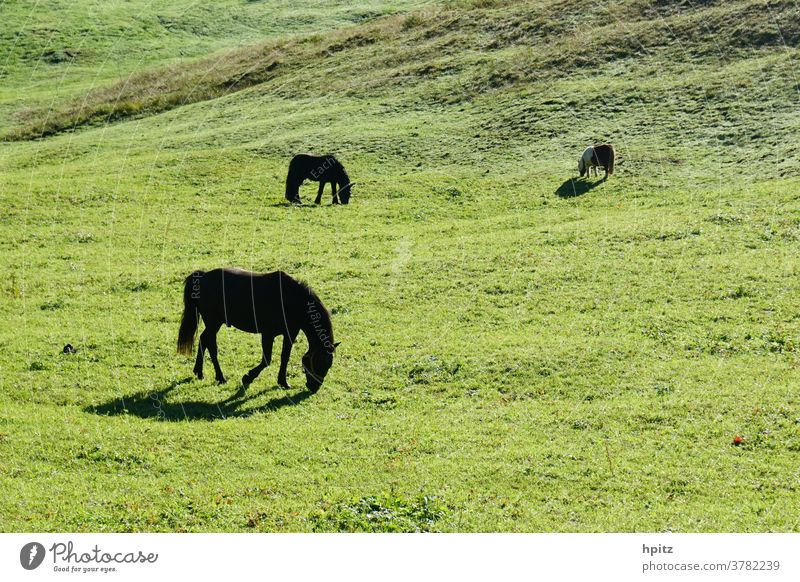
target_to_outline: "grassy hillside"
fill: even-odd
[[[211,531],[796,531],[800,451],[798,243],[800,236],[797,5],[791,2],[625,2],[597,6],[590,14],[576,1],[454,3],[346,26],[328,34],[294,34],[178,66],[167,47],[156,69],[135,66],[127,82],[111,79],[77,98],[53,98],[53,107],[14,109],[0,147],[0,249],[6,276],[0,287],[0,530]],[[174,354],[183,279],[191,270],[221,265],[288,272],[309,281],[331,311],[340,353],[322,390],[311,398],[301,387],[300,342],[290,366],[291,391],[277,388],[275,363],[241,397],[237,385],[191,380],[191,360]],[[335,152],[358,183],[349,207],[286,206],[282,189],[288,158],[297,151]],[[588,142],[615,142],[621,161],[610,181],[574,180],[577,157]],[[220,359],[227,376],[236,380],[258,360],[258,338],[230,329],[220,333]],[[307,203],[317,190],[308,184],[301,191]],[[200,13],[190,6],[179,12],[190,20]],[[343,9],[336,24],[356,21]],[[124,34],[131,47],[146,39]],[[69,341],[78,353],[60,353]]]
[[[146,69],[165,64],[177,65],[213,52],[219,60],[231,49],[300,32],[318,32],[325,34],[339,27],[426,4],[419,0],[400,0],[391,3],[363,0],[355,4],[338,0],[308,0],[300,4],[276,0],[218,0],[211,2],[144,0],[67,2],[63,0],[40,0],[34,3],[17,0],[4,0],[0,5],[0,17],[4,23],[0,31],[0,122],[8,113],[21,108],[40,107],[46,110],[68,98],[81,100],[85,93]]]

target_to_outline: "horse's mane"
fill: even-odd
[[[299,197],[297,192],[302,181],[302,170],[298,164],[294,163],[294,158],[289,167],[286,180],[285,199],[292,201]]]
[[[336,173],[343,179],[343,183],[340,185],[344,186],[350,183],[350,178],[343,165],[333,154],[328,154],[323,157],[328,160],[332,160],[333,164],[336,169]]]
[[[308,160],[316,158],[310,154],[301,154],[296,156],[291,160],[287,177],[287,183],[290,179],[293,183],[295,182],[299,185],[303,180],[307,178],[309,171],[314,168],[308,164]],[[304,159],[300,156],[308,156]],[[334,160],[338,165],[338,161],[333,158]]]
[[[308,283],[302,280],[295,279],[295,281],[298,285],[316,305],[317,309],[321,316],[323,325],[328,329],[332,330],[332,322],[330,314],[315,291],[312,289]]]
[[[340,162],[339,164],[339,168],[341,172],[341,174],[344,180],[344,186],[348,186],[351,182],[349,176],[344,167]]]
[[[308,283],[304,281],[299,279],[295,279],[295,281],[298,285],[308,296],[321,304],[321,301],[318,296],[316,292],[312,289]]]

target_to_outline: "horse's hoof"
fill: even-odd
[[[219,384],[223,384],[227,383],[227,379],[223,376],[219,376],[221,377],[217,377],[216,379]]]
[[[194,373],[198,380],[202,380],[203,378],[203,374],[202,372],[194,371]]]
[[[279,386],[280,386],[287,390],[291,390],[291,386],[289,384],[286,380],[281,381],[280,379],[278,382]]]

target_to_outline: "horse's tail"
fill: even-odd
[[[199,280],[204,275],[204,271],[196,271],[186,278],[184,286],[184,310],[179,330],[177,346],[178,353],[183,354],[191,355],[194,348],[194,342],[198,326],[199,316],[196,298],[194,292],[194,287]]]
[[[609,176],[614,173],[615,157],[615,150],[613,146],[609,145],[609,150],[608,171]]]

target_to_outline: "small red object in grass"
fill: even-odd
[[[738,435],[733,438],[733,444],[737,446],[743,444],[745,440],[746,439],[742,436]]]

